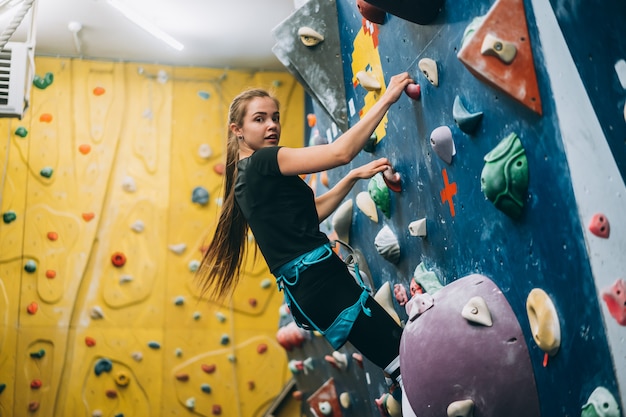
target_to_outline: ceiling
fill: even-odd
[[[0,29],[4,32],[13,32],[9,41],[23,42],[30,39],[35,41],[35,56],[73,57],[114,61],[153,63],[168,65],[261,70],[285,70],[272,51],[272,47],[276,43],[272,33],[273,28],[293,13],[305,0],[119,0],[185,46],[179,51],[161,41],[132,22],[110,4],[110,0],[34,0],[32,9],[23,19],[17,29],[11,28],[10,23],[31,0],[0,0]],[[29,14],[34,10],[34,20]]]

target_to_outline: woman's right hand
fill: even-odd
[[[407,72],[403,72],[392,76],[387,87],[385,92],[382,97],[386,98],[390,104],[396,102],[404,91],[405,88],[410,84],[414,83],[414,81]]]

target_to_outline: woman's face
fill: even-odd
[[[277,105],[273,99],[269,97],[254,97],[248,104],[241,128],[234,125],[230,127],[240,139],[240,155],[247,155],[263,147],[278,145],[281,132],[280,117]]]

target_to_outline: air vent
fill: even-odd
[[[29,65],[29,49],[26,43],[8,42],[0,52],[0,118],[17,118],[21,119],[28,105],[30,88],[32,77]]]

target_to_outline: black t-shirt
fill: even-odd
[[[238,161],[238,175],[235,187],[235,198],[249,225],[263,256],[272,272],[285,263],[328,242],[328,237],[319,229],[319,219],[316,210],[313,191],[299,176],[283,176],[280,172],[277,159],[279,146],[258,149],[249,157]]]

